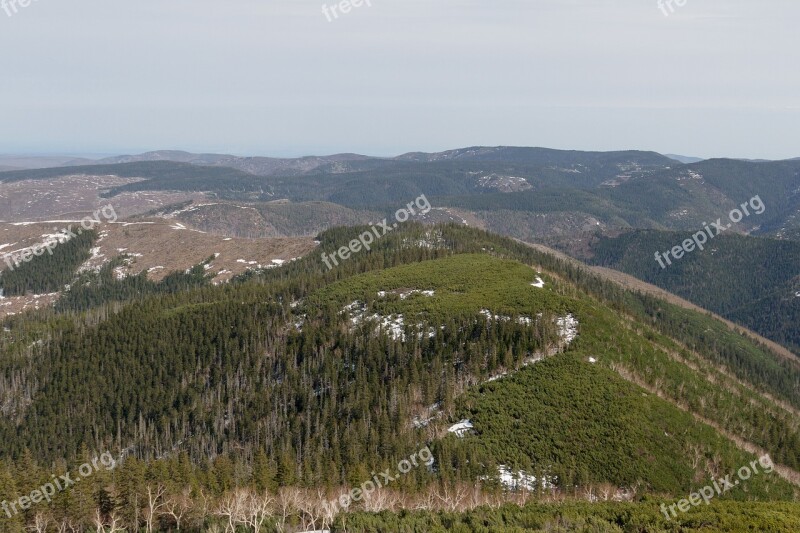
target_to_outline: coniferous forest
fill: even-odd
[[[156,283],[137,278],[115,279],[108,269],[82,275],[53,310],[6,318],[0,343],[0,500],[13,501],[103,455],[114,458],[114,468],[96,468],[90,477],[16,514],[0,516],[6,530],[179,530],[304,531],[318,528],[339,531],[468,531],[478,521],[494,532],[581,524],[605,531],[629,530],[644,522],[661,524],[654,531],[687,531],[701,523],[724,525],[736,514],[755,524],[768,515],[787,531],[797,511],[800,436],[798,426],[800,364],[779,357],[710,317],[624,290],[569,263],[505,238],[453,225],[427,227],[410,224],[329,272],[316,254],[218,286],[206,282],[203,265]],[[754,476],[713,503],[673,521],[660,518],[657,503],[672,503],[766,453],[778,465],[773,473]],[[389,470],[397,474],[391,484],[344,507],[329,504]],[[320,253],[348,242],[363,228],[340,228],[320,234]],[[434,460],[398,475],[396,465],[426,447]],[[472,427],[459,434],[447,430],[464,419]],[[510,486],[501,473],[508,472],[519,482]],[[540,501],[534,507],[502,507]]]

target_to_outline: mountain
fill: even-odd
[[[722,235],[715,238],[706,250],[696,250],[663,269],[654,258],[654,251],[662,252],[691,238],[694,234],[650,231],[635,231],[615,237],[601,237],[594,240],[590,246],[592,263],[620,270],[690,300],[700,306],[726,317],[786,346],[796,353],[800,354],[800,294],[800,243],[768,239],[759,239],[736,235]]]
[[[499,236],[457,225],[407,225],[395,229],[329,271],[319,254],[342,249],[372,230],[364,227],[332,229],[321,234],[316,252],[280,267],[254,271],[217,287],[203,282],[203,266],[166,285],[126,290],[131,281],[110,276],[80,280],[55,310],[7,318],[0,333],[0,451],[0,497],[29,492],[50,480],[50,461],[88,462],[90,455],[108,450],[120,464],[57,496],[49,520],[88,524],[96,511],[132,529],[156,521],[161,528],[174,527],[176,518],[159,508],[184,505],[187,528],[209,521],[244,520],[246,502],[267,490],[284,511],[264,506],[264,515],[294,529],[344,528],[348,517],[329,502],[382,472],[398,476],[380,498],[353,505],[352,510],[413,509],[463,511],[491,501],[515,501],[508,475],[529,485],[530,493],[570,499],[591,492],[634,502],[629,509],[652,514],[656,502],[672,503],[698,487],[769,454],[777,467],[753,476],[714,502],[715,512],[754,512],[757,524],[773,509],[789,513],[769,515],[783,525],[798,511],[796,501],[800,484],[800,433],[798,427],[800,363],[756,343],[713,318],[622,287],[555,256]],[[750,508],[730,500],[774,502]],[[465,499],[464,486],[479,487],[470,502]],[[584,517],[598,511],[584,507],[575,510]]]
[[[745,217],[737,227],[738,232],[795,239],[800,231],[800,161],[756,163],[725,159],[713,159],[684,165],[651,152],[575,152],[530,148],[467,148],[438,154],[407,154],[393,160],[344,156],[342,161],[314,162],[311,167],[292,166],[287,175],[258,176],[250,172],[221,166],[194,165],[186,162],[151,161],[0,173],[2,183],[83,175],[102,177],[112,175],[130,180],[107,190],[107,198],[144,191],[178,191],[211,194],[218,198],[237,201],[266,201],[285,198],[295,202],[330,202],[354,209],[387,210],[423,193],[434,199],[437,207],[467,210],[484,221],[486,228],[529,240],[550,235],[577,234],[595,225],[605,232],[628,228],[671,230],[690,230],[731,211],[757,196],[765,203],[766,213]],[[204,163],[228,164],[217,156],[199,156]],[[192,161],[193,156],[181,153],[175,158]],[[171,154],[157,153],[147,157],[166,157]]]
[[[685,164],[696,163],[700,162],[704,160],[704,158],[701,158],[689,156],[685,156],[674,154],[663,154],[669,158]]]
[[[172,217],[187,227],[222,237],[254,238],[309,237],[331,226],[365,224],[391,215],[410,199],[425,194],[434,207],[418,220],[430,223],[453,221],[531,242],[547,244],[581,258],[592,258],[591,244],[598,238],[614,239],[623,233],[639,230],[695,233],[717,220],[728,234],[800,242],[800,161],[751,162],[729,159],[712,159],[683,165],[653,152],[628,151],[601,153],[514,147],[470,147],[433,154],[415,153],[384,159],[343,155],[307,170],[295,165],[290,174],[260,175],[224,166],[229,156],[160,152],[135,156],[148,159],[173,158],[181,162],[159,160],[0,173],[0,208],[9,221],[69,219],[103,201],[119,205],[122,217],[151,215],[164,220]],[[795,350],[798,339],[794,320],[762,324],[766,309],[777,304],[792,317],[792,299],[782,299],[794,289],[790,277],[765,285],[749,281],[753,272],[763,272],[758,256],[738,257],[724,284],[714,284],[704,275],[685,280],[686,271],[661,281],[615,260],[604,264],[662,286]],[[629,253],[642,255],[647,265],[654,251],[645,240],[633,239]],[[729,294],[736,283],[770,292],[758,298],[751,290],[746,298]],[[716,305],[726,299],[739,301],[740,308]],[[707,294],[722,289],[722,297]],[[725,264],[711,261],[717,270]]]
[[[94,160],[83,158],[77,158],[70,156],[52,156],[18,155],[0,155],[0,168],[6,168],[10,170],[35,169],[59,167],[75,164],[91,164]]]
[[[137,155],[127,155],[111,157],[98,160],[92,164],[106,165],[160,161],[166,161],[191,164],[201,166],[210,166],[227,167],[261,176],[302,174],[323,168],[330,172],[341,172],[351,168],[351,164],[369,161],[376,158],[354,154],[337,154],[329,156],[313,156],[293,158],[244,157],[222,154],[194,154],[182,151],[172,151],[168,150],[149,152]],[[83,165],[85,162],[76,162],[75,165]]]

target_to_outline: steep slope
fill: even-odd
[[[624,234],[614,238],[601,237],[591,244],[592,263],[617,269],[672,292],[780,343],[800,354],[800,261],[800,245],[794,242],[729,235],[719,235],[706,250],[695,250],[663,270],[653,256],[655,251],[663,252],[691,237],[691,234],[665,232],[639,231]]]

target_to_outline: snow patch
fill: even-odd
[[[564,343],[569,344],[578,336],[578,331],[579,321],[571,314],[556,319],[556,324],[559,330],[559,335]]]
[[[380,291],[377,293],[378,297],[383,298],[387,296],[387,294],[395,294],[399,295],[400,299],[403,300],[407,299],[410,296],[416,294],[421,294],[428,297],[432,297],[436,294],[434,290],[425,290],[411,289],[413,290],[402,291],[404,290],[386,291]]]
[[[465,419],[448,428],[448,432],[455,434],[457,437],[462,438],[466,436],[471,433],[474,427],[471,421],[467,419]]]
[[[545,283],[540,276],[537,276],[536,281],[532,283],[531,282],[531,286],[538,288],[544,288],[545,284]]]
[[[541,482],[534,476],[529,474],[522,470],[514,471],[505,465],[498,465],[498,480],[503,486],[512,491],[521,490],[533,491],[540,487],[546,490],[556,488],[556,479],[552,477],[543,476]]]
[[[493,314],[490,310],[486,309],[482,309],[479,313],[487,318],[487,321],[491,321],[493,320],[503,322],[507,322],[512,320],[511,316],[499,315]],[[516,319],[517,324],[530,326],[534,322],[533,318],[526,316],[521,316]],[[542,316],[540,313],[537,318]]]
[[[375,334],[385,333],[394,340],[406,341],[405,328],[405,318],[402,314],[383,316],[376,313],[371,315],[367,315],[367,305],[359,301],[355,301],[343,307],[343,313],[350,314],[350,321],[355,328],[366,322],[376,322]],[[417,335],[421,340],[426,334],[428,338],[433,338],[435,335],[433,328],[429,328],[427,332],[421,330]],[[416,324],[417,328],[421,329],[423,324]]]

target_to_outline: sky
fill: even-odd
[[[168,149],[248,155],[287,156],[349,152],[389,156],[411,151],[435,151],[475,145],[514,145],[586,150],[640,149],[702,157],[800,158],[800,3],[796,0],[637,0],[371,0],[345,14],[334,0],[58,0],[32,0],[27,7],[0,4],[0,154],[116,154]]]

